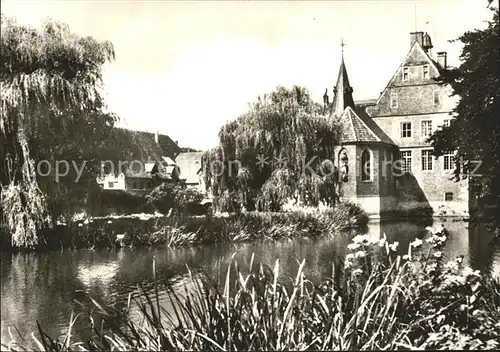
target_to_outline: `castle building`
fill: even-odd
[[[356,104],[353,98],[353,90],[349,81],[343,55],[331,105],[326,91],[323,102],[328,106],[330,118],[338,120],[342,128],[339,143],[335,148],[337,161],[340,173],[339,194],[342,199],[359,203],[371,217],[382,217],[387,214],[401,213],[455,216],[468,216],[469,206],[469,193],[467,179],[457,182],[452,179],[455,163],[453,153],[435,158],[428,139],[437,129],[449,124],[456,99],[452,97],[450,87],[438,79],[447,67],[446,52],[439,52],[434,60],[431,55],[432,44],[430,36],[421,32],[412,32],[410,36],[410,50],[380,95],[376,100]]]

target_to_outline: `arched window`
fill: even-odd
[[[361,154],[361,180],[364,181],[370,181],[372,180],[372,176],[373,168],[371,160],[371,153],[369,149],[364,149]]]

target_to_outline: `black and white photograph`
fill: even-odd
[[[500,350],[500,37],[498,1],[483,0],[0,0],[0,233],[1,351],[304,351],[385,350]]]

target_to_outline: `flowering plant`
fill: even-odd
[[[463,264],[463,256],[449,258],[444,254],[443,249],[448,238],[448,233],[444,228],[440,231],[429,231],[430,235],[426,240],[416,239],[409,244],[406,254],[401,256],[398,242],[388,243],[387,238],[376,239],[366,235],[358,235],[353,238],[344,261],[345,275],[345,286],[349,292],[359,296],[359,292],[366,293],[369,287],[375,287],[379,290],[389,290],[386,305],[392,305],[393,317],[406,327],[404,333],[409,341],[407,345],[401,343],[401,347],[432,349],[445,347],[451,349],[488,348],[500,348],[500,283]],[[365,304],[359,303],[360,308]]]

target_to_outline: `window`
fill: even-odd
[[[450,125],[450,121],[449,119],[445,119],[443,122],[443,127],[449,127]]]
[[[108,186],[109,188],[113,188],[114,186],[114,182],[110,181],[112,182],[108,182]]]
[[[433,95],[434,105],[435,106],[439,106],[440,102],[440,96],[439,91],[434,91]]]
[[[428,65],[424,65],[423,68],[423,78],[425,79],[429,79],[429,67]]]
[[[430,137],[432,134],[432,121],[430,120],[426,120],[421,122],[421,129],[422,137]]]
[[[407,138],[411,137],[411,122],[402,122],[401,127],[401,137],[403,138]]]
[[[372,177],[371,160],[371,155],[370,150],[366,149],[362,151],[361,158],[361,169],[362,167],[361,173],[361,177],[362,181],[371,181]]]
[[[403,173],[410,172],[411,172],[412,166],[412,151],[402,151],[401,154],[402,165],[402,169]]]
[[[453,170],[454,168],[454,153],[447,153],[443,155],[443,169],[446,170]]]
[[[432,171],[433,167],[433,151],[431,150],[422,150],[422,170],[425,171]]]
[[[453,201],[453,193],[451,192],[446,192],[445,195],[445,201]]]
[[[391,108],[397,108],[398,106],[398,98],[397,93],[393,92],[390,97],[390,104]]]
[[[402,80],[404,81],[408,81],[409,79],[409,68],[407,67],[403,67],[402,76]]]

